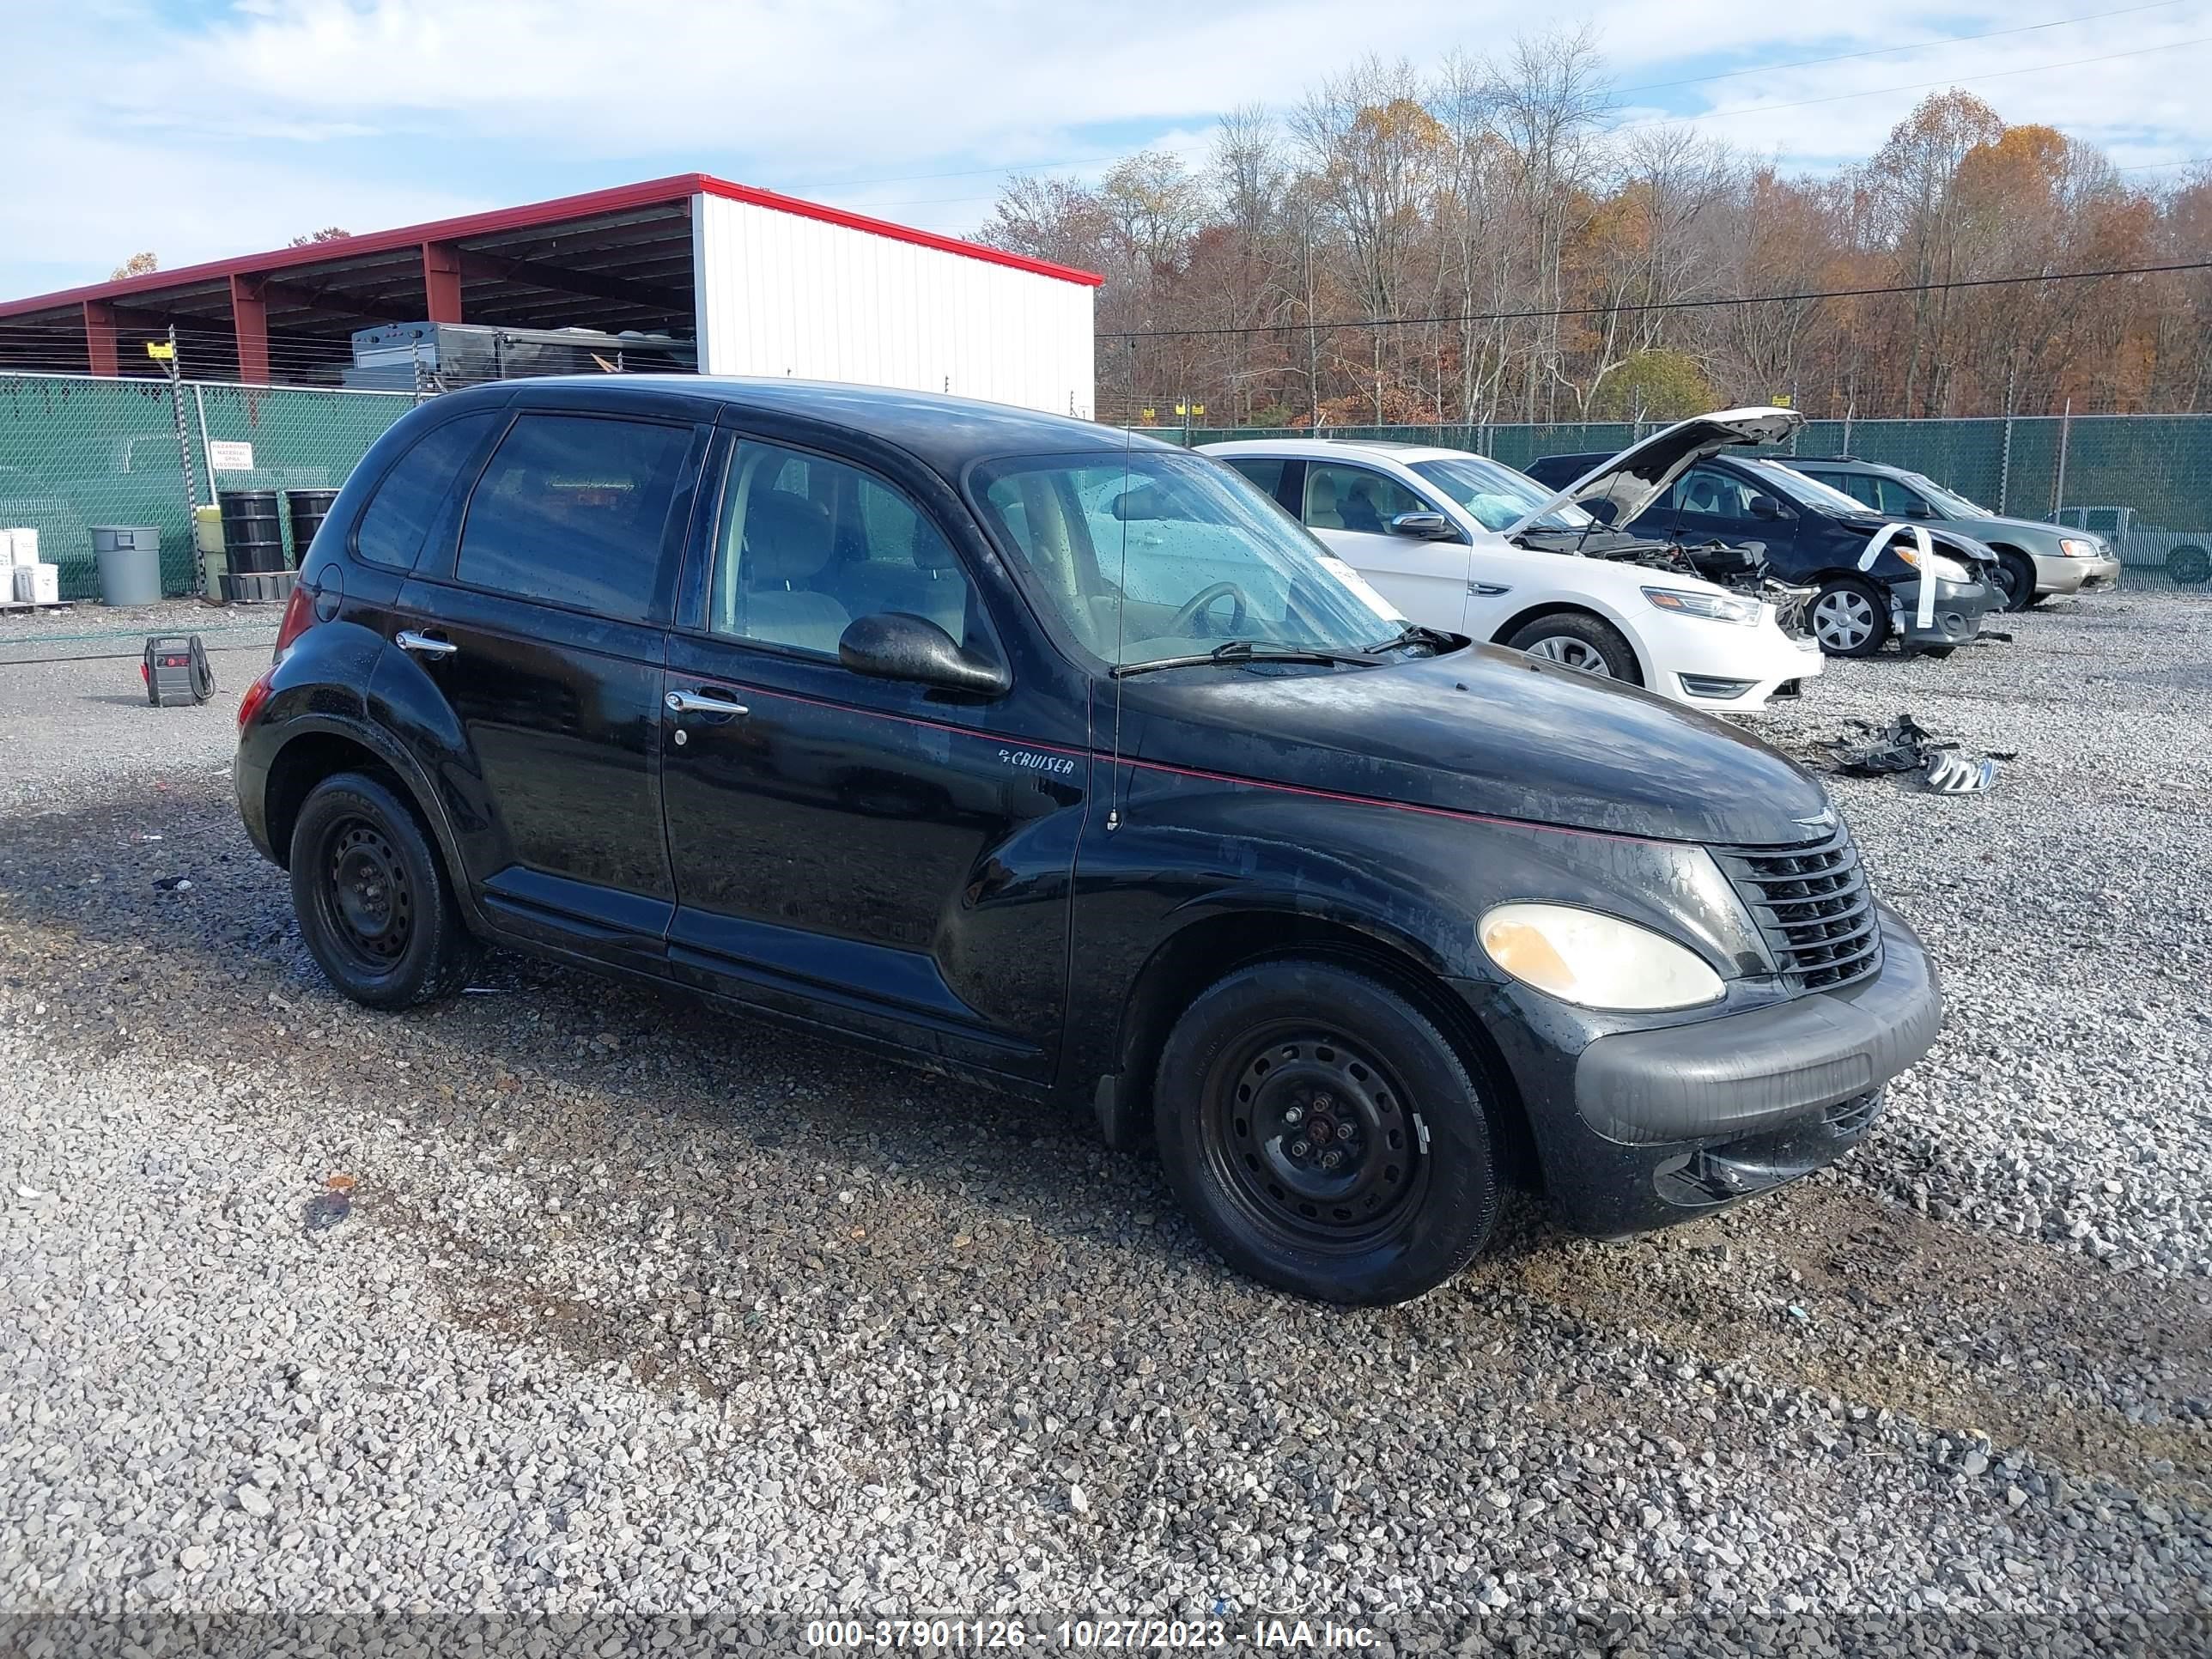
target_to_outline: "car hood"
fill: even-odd
[[[2095,532],[2062,526],[2050,523],[1992,515],[1960,518],[1943,521],[1949,526],[1985,543],[1997,536],[2017,540],[2032,539],[2054,548],[2062,537],[2090,541],[2101,547],[2109,547],[2108,539]]]
[[[1369,670],[1276,672],[1263,667],[1194,667],[1121,681],[1126,753],[1160,767],[1313,793],[1637,837],[1747,845],[1790,845],[1825,833],[1833,813],[1821,785],[1798,766],[1735,726],[1644,692],[1496,647],[1481,646]]]
[[[1730,446],[1773,444],[1785,440],[1803,421],[1802,416],[1790,409],[1761,406],[1720,411],[1678,422],[1631,445],[1528,513],[1500,532],[1510,539],[1565,504],[1588,507],[1594,500],[1613,503],[1613,525],[1626,527],[1644,513],[1695,462]]]

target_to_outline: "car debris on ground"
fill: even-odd
[[[1837,775],[1866,778],[1895,775],[1932,793],[1954,794],[1986,793],[1995,785],[2002,763],[2017,759],[2017,751],[1990,751],[1977,760],[1965,756],[1956,740],[1940,740],[1917,722],[1910,713],[1901,713],[1887,726],[1878,728],[1868,720],[1854,719],[1849,722],[1858,735],[1830,737],[1819,745],[1829,753],[1814,763]]]

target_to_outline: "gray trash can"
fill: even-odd
[[[161,599],[159,529],[147,526],[92,526],[91,529],[102,602],[110,606],[151,605]]]

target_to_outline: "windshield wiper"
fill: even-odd
[[[1408,623],[1397,635],[1376,645],[1367,647],[1364,649],[1371,655],[1411,646],[1422,645],[1439,653],[1452,647],[1453,637],[1443,631],[1417,623]]]
[[[1229,641],[1205,653],[1176,656],[1115,665],[1109,672],[1115,679],[1162,669],[1211,665],[1240,665],[1249,663],[1304,663],[1327,665],[1345,663],[1365,666],[1376,665],[1373,656],[1359,653],[1331,651],[1321,648],[1261,647],[1247,641]]]

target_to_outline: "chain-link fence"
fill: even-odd
[[[416,401],[410,395],[52,374],[0,374],[0,528],[32,527],[40,531],[40,558],[58,566],[61,598],[96,598],[99,588],[92,532],[95,526],[148,526],[160,532],[162,590],[172,596],[191,591],[197,570],[190,507],[213,505],[215,490],[325,489],[340,487],[368,447]]]
[[[2112,542],[2123,561],[2130,586],[2161,586],[2169,565],[2185,586],[2212,546],[2212,414],[1808,422],[1777,453],[1809,457],[1854,457],[1918,471],[2002,517],[2061,521],[2094,530]],[[1161,429],[1155,435],[1190,443],[1303,435],[1408,442],[1474,451],[1520,468],[1548,455],[1615,452],[1664,424],[1649,422],[1538,425],[1512,424],[1333,428],[1294,434],[1278,429]]]
[[[83,599],[98,594],[93,527],[144,525],[161,532],[163,590],[173,594],[191,591],[196,567],[188,504],[210,505],[214,489],[337,488],[377,437],[416,401],[410,393],[257,386],[200,381],[0,374],[0,527],[36,527],[42,558],[59,567],[62,597]],[[2081,525],[2112,540],[2129,569],[2130,585],[2162,585],[2168,574],[2195,569],[2212,546],[2212,414],[1807,422],[1785,452],[1808,457],[1850,454],[1920,471],[2001,515]],[[1334,428],[1316,435],[1408,441],[1471,450],[1518,466],[1550,454],[1613,452],[1657,428],[1658,422]],[[1283,431],[1163,428],[1156,435],[1196,443],[1242,437],[1282,437]]]

